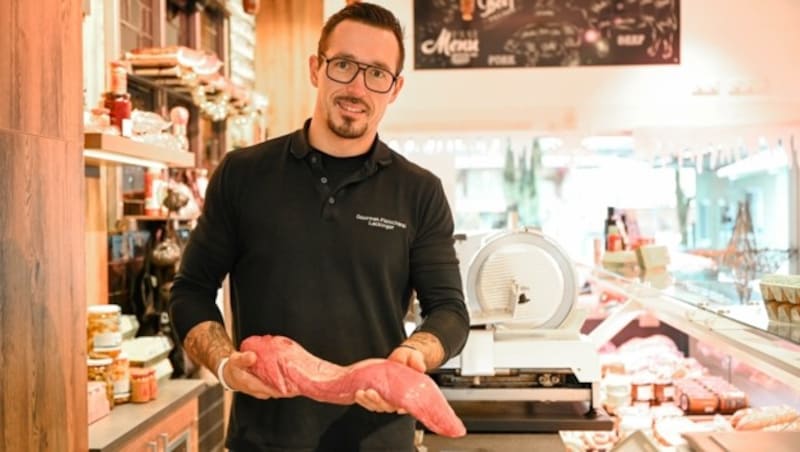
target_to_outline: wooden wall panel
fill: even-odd
[[[5,96],[0,108],[0,129],[9,129],[58,139],[75,136],[80,132],[82,119],[81,33],[82,1],[43,0],[39,1],[15,0],[2,0],[0,8],[0,74],[0,93],[15,93]],[[77,92],[79,103],[76,110],[73,103],[65,100],[75,98]]]
[[[84,245],[83,209],[81,205],[83,182],[81,149],[78,144],[27,135],[0,131],[0,209],[0,327],[2,334],[0,347],[0,451],[86,450],[87,422],[85,383],[86,379],[85,350]]]
[[[316,52],[319,33],[323,24],[323,0],[312,0],[300,2],[291,0],[262,0],[256,23],[256,49],[255,56],[256,90],[267,95],[269,100],[269,138],[288,133],[300,127],[305,119],[311,116],[314,105],[316,92],[310,82],[308,64],[308,57]]]
[[[82,109],[81,26],[81,2],[54,0],[2,0],[0,4],[0,103],[0,335],[0,451],[87,451],[86,370],[85,358],[84,201],[81,113]]]

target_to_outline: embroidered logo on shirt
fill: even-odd
[[[361,221],[366,222],[368,226],[385,229],[386,230],[392,230],[398,227],[406,230],[406,224],[397,220],[387,219],[387,218],[356,214],[355,219]]]

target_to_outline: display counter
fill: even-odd
[[[742,302],[722,291],[710,291],[695,283],[680,281],[661,289],[657,289],[630,278],[625,278],[601,269],[582,267],[581,269],[593,285],[599,289],[620,295],[624,302],[608,310],[608,317],[591,333],[596,343],[605,343],[633,319],[645,312],[715,349],[749,365],[789,387],[800,388],[800,346],[794,333],[800,326],[769,320],[763,303],[749,300]]]
[[[620,440],[639,430],[642,440],[669,446],[681,446],[697,451],[714,450],[703,445],[708,438],[749,439],[756,433],[779,444],[794,444],[794,435],[800,428],[800,344],[791,332],[800,325],[775,319],[767,313],[767,307],[758,291],[741,298],[732,283],[699,279],[677,279],[657,289],[635,278],[624,277],[595,267],[579,266],[600,302],[594,309],[603,319],[588,335],[598,347],[608,343],[635,320],[652,328],[664,323],[688,336],[688,346],[683,350],[691,367],[673,374],[671,384],[678,410],[649,406],[629,402],[616,405],[619,425],[615,433]],[[636,379],[613,378],[603,382],[610,392],[621,381],[633,381],[634,385],[647,383],[640,377],[655,369],[644,364]],[[627,362],[624,366],[652,362],[653,358],[644,353],[641,359]],[[653,333],[651,345],[664,338]],[[703,400],[708,400],[711,404],[698,411]],[[637,417],[647,422],[633,422]],[[620,357],[612,352],[609,356]],[[687,275],[675,274],[679,278]]]
[[[655,363],[671,370],[667,372],[675,381],[625,379],[631,376],[610,371],[621,378],[602,381],[605,396],[623,385],[619,382],[627,381],[627,387],[637,388],[623,404],[604,396],[603,407],[615,411],[615,421],[603,430],[568,424],[559,419],[539,431],[515,427],[511,405],[501,401],[491,402],[504,411],[485,417],[495,423],[480,431],[471,429],[465,438],[449,439],[427,434],[422,443],[425,451],[454,450],[589,450],[585,444],[587,438],[603,443],[604,447],[635,443],[655,447],[677,447],[682,443],[687,450],[705,450],[692,441],[705,435],[748,439],[753,432],[738,430],[733,414],[749,402],[755,420],[772,407],[785,407],[794,421],[761,427],[752,424],[759,434],[781,444],[793,443],[796,433],[788,432],[800,428],[800,418],[796,414],[800,404],[800,345],[792,333],[797,325],[777,322],[767,316],[765,304],[758,299],[739,302],[734,293],[713,285],[682,281],[657,289],[634,278],[625,278],[598,268],[578,266],[580,271],[591,284],[593,294],[580,297],[579,307],[591,314],[590,319],[597,325],[586,335],[607,360],[600,360],[609,365],[618,364],[640,376],[648,375],[647,363]],[[648,344],[653,350],[658,341],[648,342],[635,337],[626,350],[621,349],[626,344],[608,345],[633,326],[652,339],[670,340],[663,331],[669,330],[687,339],[680,349],[681,355],[673,372],[668,357],[652,358],[644,346],[641,354],[631,352],[637,345]],[[697,382],[721,392],[713,410],[698,411],[694,403],[702,400],[687,384],[695,379],[692,366],[705,372]],[[676,396],[646,396],[646,387],[651,387],[656,395],[661,387],[682,392],[691,403],[684,408]],[[736,399],[720,382],[728,384],[745,398]],[[456,409],[466,425],[470,419],[467,411]],[[614,359],[641,356],[630,363]],[[455,408],[459,401],[451,401]]]
[[[198,450],[198,396],[206,389],[206,383],[199,379],[176,379],[163,381],[159,386],[158,398],[149,402],[141,404],[128,403],[115,407],[110,414],[89,426],[89,450],[93,452],[123,450],[141,450],[164,451],[179,450],[194,451]]]

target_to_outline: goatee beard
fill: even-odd
[[[330,130],[339,137],[349,139],[361,138],[365,133],[367,128],[365,123],[360,129],[356,127],[353,121],[345,119],[339,124],[335,123],[332,118],[328,118],[327,123]]]

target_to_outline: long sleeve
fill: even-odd
[[[455,255],[453,234],[454,228],[452,214],[439,179],[435,178],[420,203],[420,219],[419,226],[411,246],[410,262],[411,270],[411,283],[417,294],[420,304],[423,321],[416,331],[432,333],[440,340],[445,352],[445,361],[460,353],[465,343],[469,329],[469,319],[465,304],[457,257]]]
[[[237,250],[237,243],[235,223],[237,182],[241,179],[241,175],[234,174],[229,153],[212,175],[207,189],[203,212],[185,248],[177,275],[171,290],[170,317],[181,343],[192,327],[204,321],[213,320],[222,322],[222,316],[215,302],[217,292],[235,262]]]

